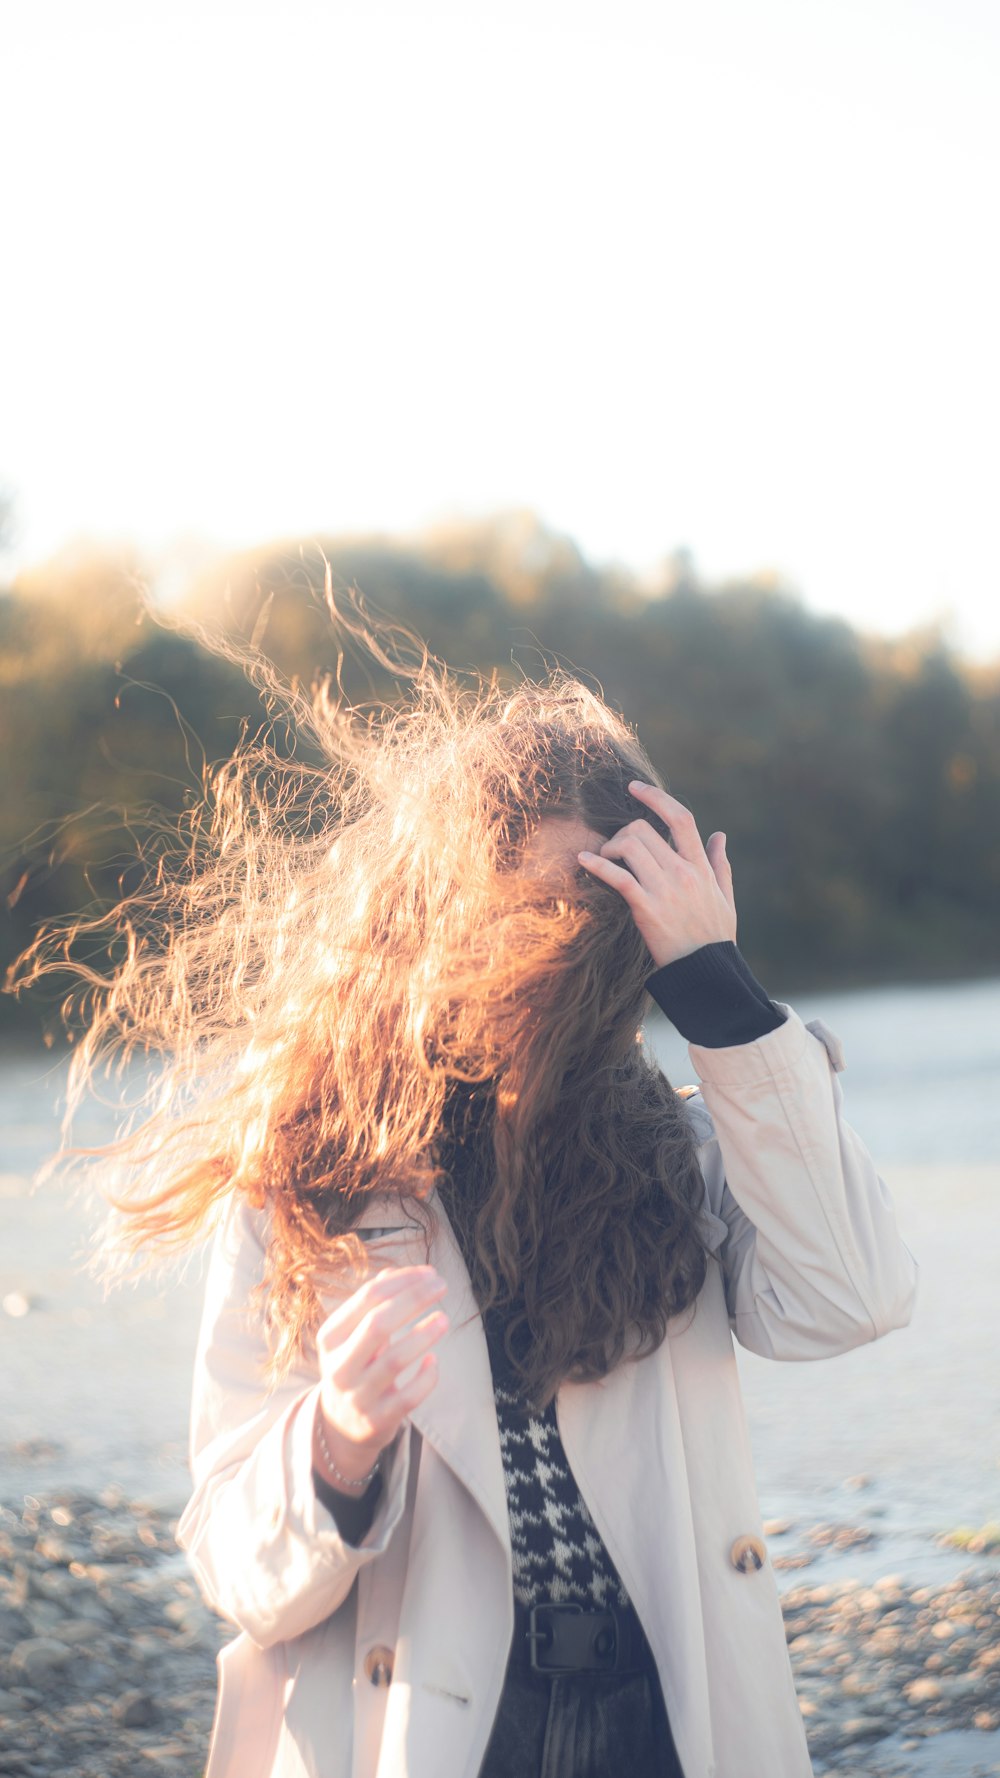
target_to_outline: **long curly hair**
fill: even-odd
[[[339,673],[317,677],[307,692],[282,678],[258,649],[196,628],[202,641],[241,664],[298,740],[278,749],[273,722],[241,740],[233,756],[203,772],[199,798],[146,848],[143,882],[111,907],[43,930],[13,970],[16,989],[68,969],[74,984],[63,1010],[77,1037],[70,1064],[62,1146],[50,1166],[82,1166],[108,1208],[89,1264],[109,1285],[197,1246],[234,1192],[269,1213],[263,1303],[273,1383],[308,1346],[322,1317],[323,1280],[365,1272],[364,1246],[352,1230],[373,1193],[393,1193],[431,1235],[446,1205],[483,1312],[506,1305],[525,1398],[544,1406],[564,1377],[593,1378],[661,1343],[670,1319],[692,1306],[705,1279],[701,1178],[683,1105],[641,1040],[652,961],[623,898],[567,856],[558,872],[519,869],[542,821],[579,821],[607,838],[638,813],[628,780],[662,781],[629,725],[577,676],[551,665],[541,681],[464,683],[406,629],[376,621],[358,593],[335,594],[328,574],[323,598],[339,641],[362,646],[409,691],[404,699],[371,707],[346,704]],[[89,1150],[68,1144],[71,1122],[101,1071],[129,1078],[134,1096],[110,1143]],[[457,1188],[471,1173],[453,1164],[470,1106],[477,1108],[475,1191]]]

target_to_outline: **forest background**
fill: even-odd
[[[245,643],[252,637],[283,674],[303,685],[337,668],[338,640],[320,599],[327,561],[335,588],[356,584],[372,611],[407,625],[457,672],[496,673],[502,684],[538,677],[554,662],[583,675],[631,722],[672,791],[695,810],[703,836],[724,827],[736,877],[743,949],[771,992],[988,975],[1000,966],[1000,665],[971,665],[952,652],[936,628],[887,641],[808,612],[793,594],[767,578],[706,585],[683,552],[667,559],[655,586],[620,568],[598,568],[528,511],[429,530],[418,538],[319,538],[302,547],[278,544],[218,560],[170,601],[167,619],[190,616]],[[137,557],[79,550],[22,574],[0,592],[0,733],[5,778],[0,834],[3,966],[25,947],[39,923],[111,901],[138,880],[138,854],[155,811],[176,819],[201,793],[204,772],[229,754],[243,727],[267,724],[265,706],[242,671],[176,628],[159,626],[143,608],[144,567]],[[59,979],[24,1000],[0,997],[0,1037],[60,1044]],[[392,702],[401,686],[350,655],[340,669],[349,703]]]

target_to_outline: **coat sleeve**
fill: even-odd
[[[839,1042],[819,1020],[806,1026],[792,1009],[782,1006],[786,1022],[759,1039],[723,1050],[691,1045],[689,1053],[703,1085],[688,1101],[706,1187],[708,1239],[721,1265],[732,1331],[742,1345],[766,1357],[800,1361],[840,1353],[907,1324],[913,1314],[917,1264],[899,1235],[891,1197],[861,1141],[842,1117],[843,1097],[837,1075],[844,1063]]]
[[[177,1525],[177,1542],[185,1549],[205,1601],[264,1648],[307,1631],[343,1604],[361,1567],[378,1558],[402,1516],[408,1475],[410,1430],[407,1424],[385,1460],[384,1483],[371,1527],[356,1547],[343,1539],[332,1515],[318,1499],[312,1477],[313,1428],[320,1392],[318,1369],[294,1368],[276,1389],[267,1389],[263,1371],[268,1351],[261,1319],[247,1308],[247,1295],[264,1273],[264,1216],[235,1197],[229,1204],[212,1243],[194,1374],[190,1434],[190,1465],[195,1488]]]

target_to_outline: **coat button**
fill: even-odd
[[[393,1664],[393,1649],[383,1645],[374,1645],[365,1657],[364,1672],[373,1686],[388,1686],[392,1678]]]
[[[762,1567],[766,1559],[766,1547],[761,1538],[747,1534],[739,1537],[733,1542],[730,1553],[731,1563],[737,1570],[745,1574],[757,1571]]]

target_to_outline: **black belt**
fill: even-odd
[[[515,1666],[546,1675],[586,1672],[627,1673],[651,1670],[655,1663],[636,1611],[631,1607],[612,1606],[591,1612],[576,1604],[541,1602],[528,1607],[515,1601],[515,1625],[510,1660]]]

